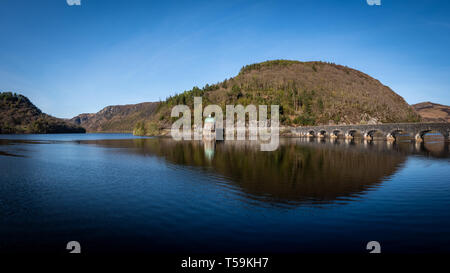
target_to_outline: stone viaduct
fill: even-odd
[[[375,134],[380,135],[388,140],[394,140],[401,134],[407,134],[413,137],[418,142],[423,141],[425,134],[433,131],[441,134],[447,142],[449,141],[450,129],[450,123],[395,123],[391,124],[359,125],[334,125],[312,126],[305,126],[292,128],[292,133],[297,136],[308,137],[328,137],[332,138],[343,137],[351,139],[358,135],[368,140],[372,140]]]

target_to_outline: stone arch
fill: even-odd
[[[393,129],[386,135],[386,139],[389,140],[394,141],[398,140],[398,138],[402,135],[406,135],[413,136],[411,133],[405,130],[401,129]]]
[[[364,139],[369,140],[373,140],[374,138],[377,134],[380,135],[385,136],[386,134],[382,131],[378,129],[371,129],[367,130],[364,134]]]
[[[318,130],[317,136],[320,137],[324,137],[328,135],[328,132],[324,129],[320,129],[322,130]]]
[[[359,137],[363,137],[363,133],[359,130],[357,129],[350,129],[345,133],[345,137],[349,139],[352,139],[359,136]]]
[[[414,135],[414,138],[416,142],[422,142],[424,141],[424,137],[426,133],[431,132],[431,130],[422,130],[418,132],[417,131]]]
[[[330,134],[329,134],[331,138],[337,138],[341,135],[343,135],[343,134],[342,130],[338,129],[332,129],[331,131],[330,129]]]
[[[312,130],[308,130],[306,135],[309,137],[311,137],[316,136],[316,132],[315,131],[311,129]]]
[[[416,142],[423,142],[425,139],[425,135],[432,132],[438,133],[443,137],[444,141],[447,140],[448,140],[449,134],[450,133],[445,130],[437,130],[425,129],[427,130],[422,130],[414,134],[414,138]]]

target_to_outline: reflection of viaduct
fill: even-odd
[[[313,126],[305,126],[292,129],[297,136],[318,137],[326,137],[335,138],[341,136],[348,138],[352,138],[356,135],[359,134],[365,138],[371,140],[377,133],[389,140],[395,140],[398,135],[403,134],[408,134],[414,137],[416,141],[422,141],[425,134],[432,131],[440,133],[446,140],[449,140],[450,130],[450,123],[397,123],[393,124],[362,125],[335,125]]]

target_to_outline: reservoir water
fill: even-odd
[[[85,253],[125,252],[170,253],[367,253],[366,244],[370,241],[378,241],[385,253],[450,252],[450,162],[449,143],[431,141],[419,144],[407,142],[398,143],[286,138],[280,140],[280,147],[274,152],[261,152],[257,144],[246,141],[230,141],[213,143],[197,141],[175,141],[169,138],[141,138],[126,134],[69,134],[65,135],[2,135],[0,141],[0,252],[67,252],[66,245],[68,241],[79,241]]]

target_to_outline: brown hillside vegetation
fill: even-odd
[[[125,105],[107,106],[97,113],[87,114],[81,114],[69,120],[74,123],[82,126],[88,130],[88,132],[132,132],[135,124],[152,116],[157,108],[159,103],[155,102],[147,102],[131,105]]]
[[[425,122],[450,122],[450,106],[443,105],[430,102],[423,102],[416,104],[412,105],[414,108],[421,116]]]
[[[0,92],[0,133],[3,134],[26,133],[84,133],[85,129],[81,127],[57,118],[51,116],[44,113],[29,101],[28,97],[10,92]]]
[[[291,126],[333,124],[356,124],[379,123],[414,122],[422,121],[420,117],[411,106],[407,104],[403,98],[375,79],[359,71],[344,66],[322,62],[304,62],[285,60],[275,60],[244,66],[237,76],[216,84],[206,86],[201,89],[197,87],[169,98],[163,102],[153,120],[148,123],[153,126],[156,122],[160,128],[170,126],[170,109],[176,104],[186,104],[193,107],[193,96],[202,96],[204,106],[210,104],[218,104],[224,109],[226,104],[233,104],[280,105],[280,120],[282,124]]]
[[[231,104],[280,105],[280,120],[283,125],[294,126],[328,124],[359,124],[376,123],[419,122],[421,118],[412,107],[407,104],[403,98],[375,79],[359,71],[344,66],[322,62],[306,62],[283,60],[275,60],[244,66],[237,76],[215,84],[207,85],[202,88],[195,87],[190,90],[168,98],[164,102],[117,106],[110,106],[95,114],[82,114],[71,120],[85,127],[88,131],[111,132],[132,132],[141,135],[149,135],[158,134],[162,128],[170,128],[172,122],[177,119],[170,117],[172,107],[179,104],[185,104],[193,108],[193,96],[203,96],[203,106],[210,104],[218,104],[225,112],[225,105]]]

